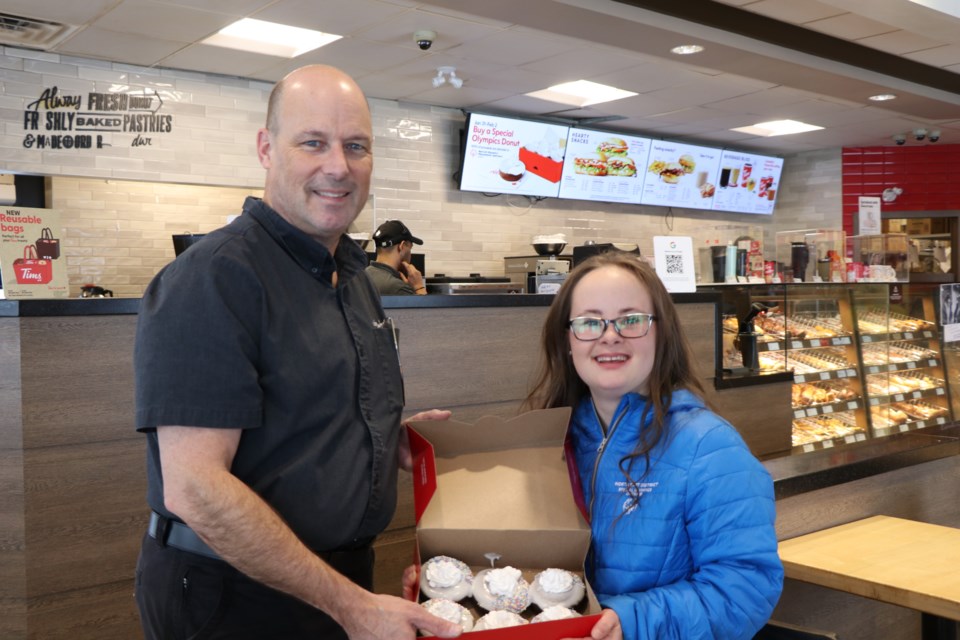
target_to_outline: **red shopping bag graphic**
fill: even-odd
[[[35,246],[31,244],[24,247],[24,257],[14,260],[13,265],[17,284],[46,284],[50,282],[53,276],[52,269],[52,261],[38,258]]]

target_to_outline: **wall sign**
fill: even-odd
[[[60,238],[60,214],[58,210],[41,208],[0,208],[0,272],[6,297],[12,299],[64,298],[68,296],[68,278],[66,260],[61,256]]]
[[[173,129],[173,115],[162,113],[164,103],[157,90],[145,88],[133,93],[93,92],[82,94],[61,94],[57,86],[44,89],[36,100],[28,103],[23,115],[23,146],[29,149],[94,150],[121,144],[132,147],[151,147],[156,136],[171,133]]]

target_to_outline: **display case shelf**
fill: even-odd
[[[759,304],[766,310],[755,322],[757,372],[793,371],[792,432],[792,451],[796,453],[832,448],[872,438],[950,424],[953,420],[953,402],[937,314],[939,290],[931,285],[872,283],[845,284],[825,283],[821,284],[747,285],[724,289],[723,324],[725,336],[723,358],[725,371],[738,366],[742,354],[738,349],[745,334],[743,318]],[[818,392],[818,388],[843,392],[834,394]]]

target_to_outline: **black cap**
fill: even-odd
[[[407,227],[400,220],[390,220],[380,225],[373,235],[373,239],[376,246],[383,248],[392,246],[404,240],[409,241],[415,244],[422,245],[423,241],[421,239],[414,237]]]

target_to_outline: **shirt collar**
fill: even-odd
[[[301,267],[315,278],[330,284],[334,272],[339,270],[338,283],[343,284],[366,267],[368,260],[366,254],[355,241],[345,234],[341,236],[335,255],[331,256],[329,250],[322,244],[291,224],[273,209],[259,198],[248,196],[244,204],[244,213],[251,215],[287,252]]]

